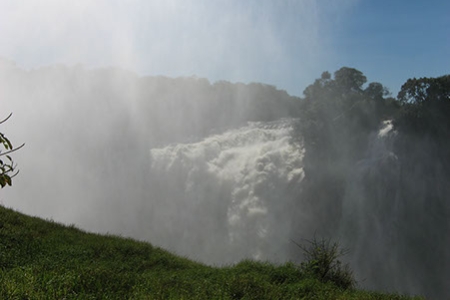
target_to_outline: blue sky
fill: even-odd
[[[370,81],[380,81],[396,95],[402,83],[411,77],[438,76],[450,73],[450,1],[434,0],[425,1],[325,0],[159,0],[66,0],[0,0],[0,56],[15,61],[19,66],[29,69],[57,63],[72,65],[80,63],[88,67],[118,66],[132,70],[141,75],[192,76],[205,77],[211,81],[224,80],[235,82],[261,82],[275,85],[291,94],[300,96],[305,87],[326,70],[333,72],[343,66],[353,67],[362,71]]]
[[[336,66],[343,65],[351,65],[363,71],[371,81],[379,81],[390,87],[395,94],[407,79],[413,77],[434,77],[450,73],[450,1],[413,1],[360,1],[342,24],[343,31],[333,33],[335,50],[339,55]]]

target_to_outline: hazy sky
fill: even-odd
[[[262,82],[275,85],[295,95],[301,95],[304,88],[326,70],[333,72],[343,66],[354,67],[364,72],[370,81],[380,81],[396,93],[404,81],[409,77],[436,76],[450,73],[450,1],[436,0],[387,1],[383,0],[246,0],[76,0],[0,0],[0,56],[15,61],[18,65],[27,69],[57,63],[72,65],[79,63],[89,67],[119,66],[135,71],[141,75],[192,76],[205,77],[212,81],[227,80],[234,82]]]

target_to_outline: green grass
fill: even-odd
[[[330,283],[322,283],[301,273],[296,265],[289,263],[281,266],[251,261],[244,261],[234,266],[219,268],[210,267],[172,254],[151,244],[113,236],[105,236],[87,233],[80,230],[37,218],[27,216],[6,208],[0,207],[0,299],[414,299],[403,296],[383,294],[358,290],[343,290]]]

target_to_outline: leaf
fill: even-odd
[[[6,175],[5,176],[5,181],[10,187],[12,185],[12,181],[10,176]]]
[[[7,149],[9,150],[13,148],[12,144],[9,140],[8,138],[4,137],[4,139],[8,146]]]

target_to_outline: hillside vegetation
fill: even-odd
[[[384,294],[357,290],[343,290],[331,283],[323,283],[313,277],[303,274],[296,265],[290,263],[280,266],[250,261],[244,261],[234,266],[218,268],[203,265],[175,255],[149,244],[119,237],[98,235],[84,232],[72,226],[67,227],[53,222],[27,216],[0,206],[0,299],[7,299],[415,299],[404,296]]]

